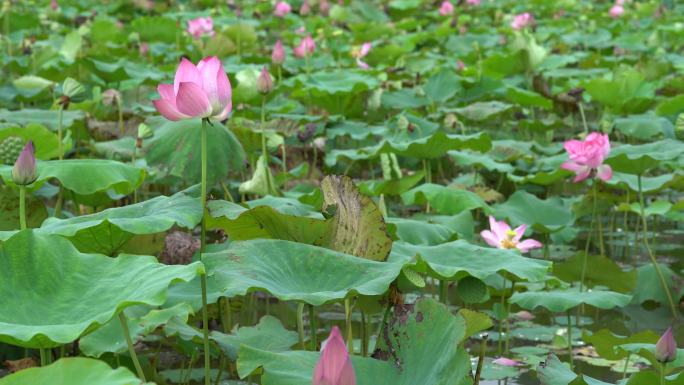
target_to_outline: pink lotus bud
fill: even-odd
[[[278,40],[274,46],[271,57],[272,59],[272,63],[278,65],[282,64],[285,60],[285,53],[281,40]]]
[[[615,5],[623,6],[625,2],[624,0],[616,0],[615,3]]]
[[[121,101],[121,96],[120,92],[114,89],[106,89],[102,94],[102,100],[103,104],[108,106],[113,104],[117,104]]]
[[[466,3],[470,5],[477,6],[479,6],[481,4],[481,0],[466,0]]]
[[[530,321],[534,319],[535,317],[533,314],[528,311],[523,310],[516,313],[514,313],[514,317],[520,320],[525,321]]]
[[[616,19],[620,17],[624,14],[624,8],[623,6],[616,3],[615,5],[610,8],[609,13],[610,17]]]
[[[12,170],[12,179],[15,184],[20,185],[28,185],[34,182],[37,178],[35,152],[33,143],[30,139],[17,158]]]
[[[514,30],[520,30],[526,28],[534,23],[534,17],[528,12],[523,13],[514,16],[513,20],[510,25]]]
[[[313,54],[315,50],[316,46],[315,41],[308,35],[303,39],[302,39],[299,45],[293,49],[294,55],[300,58]]]
[[[520,252],[525,253],[534,248],[538,248],[542,247],[541,242],[531,239],[520,241],[526,230],[526,225],[523,224],[512,230],[508,224],[504,221],[496,221],[495,217],[489,216],[490,230],[485,230],[480,233],[482,237],[488,245],[501,249],[518,249]]]
[[[584,141],[574,140],[565,141],[564,146],[570,159],[561,165],[561,169],[569,170],[577,174],[573,182],[580,182],[587,178],[595,171],[598,178],[604,181],[610,180],[612,176],[612,170],[610,166],[602,163],[609,154],[611,149],[608,135],[595,132],[591,132]]]
[[[176,72],[173,84],[160,84],[157,89],[161,99],[152,101],[158,112],[166,118],[173,121],[194,118],[209,118],[221,121],[227,118],[232,108],[232,87],[220,61],[217,57],[213,56],[202,59],[197,66],[185,58],[182,59]]]
[[[672,327],[669,327],[666,331],[661,337],[656,344],[655,349],[655,356],[658,361],[662,363],[672,362],[676,359],[677,353],[677,347],[672,332]]]
[[[59,9],[59,5],[57,1],[55,0],[51,0],[50,3],[50,7],[53,11],[57,11]]]
[[[299,14],[303,16],[307,15],[311,12],[311,8],[309,2],[305,0],[302,4],[299,11]]]
[[[449,0],[444,0],[441,4],[440,8],[439,9],[439,14],[442,16],[447,16],[452,15],[454,11],[454,7]]]
[[[273,81],[271,76],[268,71],[266,66],[263,66],[260,74],[257,80],[256,84],[258,92],[265,95],[269,93],[273,88]]]
[[[281,2],[276,3],[274,10],[274,15],[277,17],[281,17],[281,18],[285,16],[289,13],[291,12],[291,7],[288,3],[284,1],[279,1]]]
[[[142,42],[139,47],[139,51],[141,55],[145,56],[148,54],[149,50],[149,44],[146,42]]]
[[[456,67],[458,73],[464,70],[466,66],[465,67],[465,63],[461,60],[459,60],[458,59]]]
[[[500,357],[492,361],[496,365],[512,367],[522,366],[524,365],[522,362],[504,357]]]
[[[321,353],[320,358],[314,370],[312,384],[315,385],[356,385],[356,381],[354,369],[344,341],[337,326],[334,326],[329,337],[326,341]]]
[[[187,32],[195,38],[200,38],[203,36],[214,36],[213,19],[210,17],[199,17],[188,21]]]
[[[320,0],[319,5],[319,11],[323,16],[327,16],[329,15],[330,7],[330,3],[326,0]]]

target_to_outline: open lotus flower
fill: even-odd
[[[574,140],[569,140],[564,143],[564,147],[568,153],[570,159],[562,164],[561,168],[575,173],[574,182],[579,182],[589,177],[594,170],[597,177],[604,181],[610,180],[612,176],[612,170],[610,166],[603,164],[604,160],[610,154],[610,144],[608,135],[594,132],[587,135],[584,141]]]
[[[526,225],[523,224],[512,230],[508,224],[504,221],[496,221],[495,217],[489,216],[490,230],[485,230],[480,233],[485,242],[490,246],[502,249],[517,249],[524,253],[528,252],[530,249],[542,247],[541,242],[531,239],[520,241],[526,230]]]
[[[12,170],[12,179],[15,184],[20,185],[28,185],[34,182],[37,178],[35,152],[33,143],[30,139],[22,150],[17,158]]]
[[[282,64],[285,60],[285,53],[281,40],[278,40],[274,46],[271,57],[272,61],[272,63],[278,65]]]
[[[442,16],[447,16],[452,15],[454,11],[454,7],[450,1],[446,0],[441,3],[441,5],[439,9],[439,14]]]
[[[308,35],[302,39],[299,45],[293,49],[294,55],[300,58],[305,57],[314,53],[316,46],[315,42],[310,35]]]
[[[520,30],[525,28],[531,25],[534,21],[534,17],[528,12],[523,13],[514,16],[513,20],[510,25],[514,30]]]
[[[658,361],[662,363],[672,362],[676,359],[677,353],[677,349],[676,342],[673,336],[671,326],[666,331],[661,337],[656,344],[655,349],[655,356]]]
[[[356,381],[354,369],[344,341],[337,326],[334,326],[322,349],[320,358],[314,369],[312,385],[356,385]]]
[[[176,72],[173,84],[160,84],[157,89],[162,99],[152,101],[158,112],[169,120],[175,121],[192,118],[209,118],[217,120],[225,120],[231,111],[232,105],[232,92],[231,85],[220,60],[213,56],[202,59],[197,66],[183,57]]]
[[[363,61],[361,59],[366,56],[370,51],[372,47],[371,43],[367,42],[362,44],[361,48],[357,52],[353,53],[356,58],[356,62],[358,67],[364,69],[368,69],[369,65]]]
[[[481,0],[466,0],[466,2],[467,4],[477,6],[481,4]]]
[[[188,21],[187,32],[195,38],[199,38],[203,36],[214,36],[213,21],[211,17],[200,17]]]
[[[523,362],[511,359],[504,357],[500,357],[498,358],[493,360],[492,362],[497,365],[504,366],[512,367],[523,366],[524,364]]]
[[[611,7],[609,11],[609,16],[615,19],[616,19],[620,17],[624,14],[624,7],[620,4],[616,4]]]
[[[275,5],[274,10],[274,15],[277,17],[283,17],[289,13],[291,12],[291,7],[288,2],[282,1],[280,1]]]

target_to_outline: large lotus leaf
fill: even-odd
[[[445,306],[430,299],[423,299],[412,305],[400,306],[382,336],[383,345],[378,353],[386,361],[356,356],[351,357],[358,385],[390,384],[403,385],[427,384],[438,385],[464,385],[469,383],[468,374],[470,363],[466,351],[459,347],[465,333],[465,322],[460,315],[453,316]],[[244,346],[240,349],[238,363],[238,374],[244,378],[258,368],[263,367],[262,385],[310,385],[314,367],[320,356],[318,352],[307,352],[299,351],[279,353],[267,352]]]
[[[479,122],[489,119],[514,107],[510,104],[497,101],[488,101],[486,102],[476,102],[464,107],[455,109],[455,112],[469,120]]]
[[[625,118],[620,118],[615,120],[615,128],[627,136],[642,140],[647,140],[652,139],[657,136],[667,136],[672,137],[674,130],[673,124],[667,118],[646,114],[644,115],[636,115]]]
[[[151,333],[158,327],[165,324],[176,317],[186,322],[192,310],[188,304],[179,304],[170,308],[152,309],[148,306],[134,306],[124,309],[130,337],[134,342],[141,336]],[[83,337],[79,341],[79,350],[85,355],[97,358],[106,353],[112,353],[121,354],[126,352],[128,348],[120,320],[116,317],[111,320],[101,327],[93,332]]]
[[[126,195],[132,192],[142,184],[145,174],[144,170],[131,166],[131,165],[109,160],[95,159],[67,159],[41,162],[37,162],[38,178],[34,185],[39,186],[49,179],[54,178],[58,179],[65,188],[81,195],[89,195],[110,190],[118,194]],[[11,184],[11,166],[0,166],[0,175],[6,183]]]
[[[392,247],[392,241],[387,231],[384,218],[377,205],[369,198],[360,194],[358,189],[350,178],[346,176],[326,176],[321,183],[321,188],[324,200],[322,210],[326,212],[334,212],[330,222],[330,231],[326,233],[319,243],[322,246],[345,253],[372,260],[382,261],[386,259]]]
[[[376,88],[379,82],[377,78],[361,71],[349,70],[330,72],[317,72],[310,75],[301,75],[293,78],[285,83],[299,89],[303,88],[318,93],[327,94],[350,93],[354,92],[357,93],[362,91]]]
[[[598,78],[589,80],[583,84],[587,92],[593,99],[608,107],[617,114],[628,113],[640,113],[645,111],[654,101],[656,87],[655,83],[645,81],[644,75],[635,70],[628,70],[615,73],[612,79]]]
[[[537,373],[542,385],[615,385],[584,376],[576,374],[565,364],[560,361],[556,355],[550,355],[544,363],[539,365],[537,369]]]
[[[574,217],[570,209],[564,205],[560,198],[554,197],[544,200],[540,199],[533,195],[523,190],[518,190],[504,203],[495,207],[495,215],[497,219],[508,219],[512,225],[516,226],[524,224],[530,226],[536,231],[547,233],[557,231],[567,226],[573,225]]]
[[[40,124],[51,129],[51,130],[56,131],[59,122],[58,117],[59,112],[56,110],[45,110],[25,108],[17,111],[12,111],[5,109],[0,109],[0,121],[7,122],[13,124],[18,124],[24,126],[34,123]],[[63,111],[63,115],[62,120],[64,128],[71,128],[76,122],[82,122],[85,118],[83,111]]]
[[[424,87],[425,94],[432,102],[442,103],[453,97],[458,92],[461,90],[460,82],[458,77],[453,70],[445,68],[429,78]]]
[[[459,165],[464,166],[476,166],[481,167],[487,170],[505,173],[513,172],[514,168],[511,164],[498,162],[488,154],[483,154],[470,151],[449,151],[448,155]]]
[[[240,327],[235,333],[227,334],[212,330],[211,337],[231,360],[236,361],[238,351],[241,345],[246,345],[254,348],[272,352],[280,352],[289,350],[298,340],[298,333],[284,328],[280,320],[272,316],[268,315],[261,318],[257,325],[248,327]]]
[[[359,183],[359,190],[364,194],[374,196],[378,196],[382,194],[394,196],[399,195],[407,191],[416,185],[421,180],[425,177],[422,171],[411,175],[396,179],[382,180],[372,180],[364,181]]]
[[[678,173],[670,173],[652,177],[646,176],[642,176],[641,181],[642,184],[641,188],[644,193],[651,193],[659,191],[662,189],[667,187],[681,179],[682,175]],[[638,176],[633,174],[614,172],[611,179],[605,183],[612,186],[628,187],[633,192],[638,192]]]
[[[431,208],[442,214],[455,215],[465,211],[481,208],[489,212],[489,207],[481,197],[471,191],[449,187],[431,183],[425,183],[400,195],[405,205],[411,205],[416,204],[421,205],[429,203]]]
[[[510,303],[516,304],[525,309],[532,310],[538,307],[543,307],[553,312],[559,312],[566,311],[582,304],[593,306],[602,309],[611,309],[617,307],[623,307],[630,303],[632,296],[611,291],[592,289],[581,292],[576,287],[568,289],[558,289],[546,291],[539,291],[517,292],[512,295],[510,299]]]
[[[637,280],[637,270],[625,271],[616,263],[611,259],[605,256],[589,255],[587,259],[587,266],[591,267],[585,271],[585,283],[589,288],[598,285],[607,287],[612,290],[623,293],[630,293],[635,287]],[[577,281],[581,281],[583,267],[585,259],[583,253],[577,253],[565,261],[553,264],[553,275],[567,282]]]
[[[413,219],[397,218],[387,218],[388,230],[395,238],[408,243],[418,245],[437,245],[455,239],[457,235],[457,230],[441,223],[434,223],[427,221]]]
[[[438,278],[457,279],[469,275],[483,280],[497,273],[509,273],[521,279],[532,281],[539,281],[544,278],[550,266],[550,262],[524,257],[515,250],[499,249],[474,245],[463,240],[459,240],[434,246],[414,245],[403,242],[395,242],[388,262],[405,264],[410,263],[415,264],[419,267],[424,263],[429,268],[428,272],[433,272]]]
[[[146,158],[149,164],[160,168],[162,176],[176,178],[192,184],[200,183],[201,175],[201,121],[197,119],[190,119],[177,122],[169,121],[160,117],[155,117],[148,120],[148,125],[154,129],[154,136],[145,142]],[[237,138],[224,125],[214,121],[207,129],[207,152],[209,164],[207,178],[208,182],[212,184],[227,177],[230,171],[236,171],[242,168],[245,157],[244,152]]]
[[[256,167],[253,173],[252,178],[241,183],[239,187],[239,192],[244,195],[251,194],[264,196],[269,195],[281,195],[268,163],[267,157],[261,155],[256,162]]]
[[[481,152],[487,152],[491,147],[491,139],[488,134],[482,133],[467,135],[448,134],[442,131],[438,131],[431,135],[415,139],[407,139],[402,140],[396,139],[384,140],[380,143],[374,146],[357,149],[339,150],[334,150],[326,155],[325,161],[328,166],[333,166],[341,159],[347,158],[353,160],[372,159],[377,157],[382,153],[393,153],[402,156],[424,159],[438,159],[444,156],[448,151],[455,150],[468,149]]]
[[[116,369],[112,369],[107,363],[94,359],[79,357],[71,357],[61,359],[52,364],[45,367],[37,367],[25,369],[8,376],[0,379],[0,385],[26,385],[30,384],[51,385],[146,385],[144,384],[154,385],[151,383],[144,383],[125,367],[120,367]]]
[[[92,214],[65,219],[49,218],[36,232],[48,234],[55,234],[67,237],[83,252],[95,252],[109,255],[113,255],[135,235],[154,234],[166,231],[175,226],[192,229],[201,221],[202,213],[200,205],[198,185],[195,187],[175,194],[171,197],[161,196],[139,203],[122,207],[112,208]]]
[[[164,302],[169,284],[178,281],[189,281],[204,270],[200,263],[182,266],[167,266],[158,263],[154,257],[126,255],[112,258],[96,254],[82,254],[66,239],[56,236],[38,234],[31,230],[23,230],[0,245],[0,308],[5,309],[0,314],[0,341],[29,348],[54,347],[71,342],[104,324],[126,307],[135,304],[160,305]]]
[[[619,172],[638,175],[658,166],[663,162],[670,161],[682,156],[682,148],[684,144],[680,141],[672,139],[668,139],[660,141],[636,145],[624,144],[613,148],[606,163],[612,166],[614,172]]]
[[[22,127],[16,126],[0,127],[0,142],[9,137],[20,137],[25,141],[32,140],[35,148],[35,155],[37,159],[46,160],[53,158],[58,157],[59,153],[58,148],[58,136],[52,132],[44,125],[35,123],[30,123]],[[66,142],[63,151],[68,151],[71,147],[71,141]]]
[[[0,212],[3,214],[0,217],[0,231],[6,231],[20,229],[19,206],[19,193],[18,189],[8,186],[0,186]],[[48,214],[45,205],[41,200],[29,195],[26,204],[27,218],[27,227],[38,227],[44,221]],[[0,239],[4,239],[6,235],[0,235]],[[8,238],[10,233],[6,233]]]
[[[288,240],[309,244],[313,244],[331,229],[320,213],[301,210],[301,206],[306,206],[291,198],[282,198],[266,197],[258,204],[254,201],[248,202],[253,208],[246,208],[235,203],[224,201],[208,201],[209,216],[206,224],[210,228],[222,228],[231,240],[244,240],[260,238],[268,238]]]
[[[552,171],[541,171],[534,173],[528,173],[522,176],[510,173],[506,174],[508,179],[518,184],[526,184],[530,183],[545,186],[551,185],[561,180],[566,179],[572,175],[572,173],[563,169],[557,168]]]
[[[355,140],[364,140],[371,136],[379,136],[386,135],[388,130],[386,126],[370,126],[364,122],[346,120],[341,122],[333,124],[326,128],[326,137],[331,140],[337,137],[344,136],[349,136]]]
[[[373,261],[319,247],[282,240],[256,239],[254,240],[233,242],[223,251],[205,254],[204,259],[208,272],[212,273],[213,287],[218,287],[224,296],[242,295],[254,290],[265,290],[282,300],[300,300],[317,306],[324,303],[342,299],[352,292],[364,295],[379,295],[386,292],[390,284],[399,275],[402,264]]]
[[[590,343],[601,357],[611,360],[618,360],[624,358],[629,354],[626,351],[615,348],[619,345],[637,343],[650,343],[655,344],[658,340],[660,336],[649,330],[639,332],[628,337],[616,335],[607,329],[602,329],[593,333],[584,330],[582,338],[586,343]]]
[[[661,284],[654,284],[659,282],[659,278],[655,267],[650,263],[637,268],[637,282],[632,303],[640,304],[646,301],[651,300],[664,304],[668,303],[668,297]],[[675,298],[679,298],[683,288],[678,284],[679,279],[676,273],[668,266],[661,263],[659,265],[667,286]]]

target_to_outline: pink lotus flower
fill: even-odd
[[[517,249],[524,253],[528,252],[530,249],[542,247],[541,243],[535,240],[531,239],[520,241],[526,230],[526,225],[523,224],[512,230],[508,224],[504,221],[496,221],[495,217],[489,216],[490,230],[485,230],[480,233],[482,237],[488,245],[501,249]]]
[[[200,38],[203,36],[214,36],[213,21],[211,17],[199,17],[188,21],[187,32],[195,38]]]
[[[305,0],[300,7],[299,12],[300,15],[303,16],[307,15],[311,12],[311,8],[309,2]]]
[[[561,168],[575,173],[574,182],[579,182],[587,178],[595,169],[597,177],[604,181],[610,180],[612,176],[612,170],[610,166],[603,164],[604,160],[610,154],[610,144],[608,135],[594,132],[588,135],[584,141],[574,140],[569,140],[564,143],[564,147],[568,153],[570,159],[562,164]]]
[[[271,76],[268,71],[266,66],[263,66],[259,76],[256,83],[257,91],[262,94],[268,94],[273,88],[273,81]]]
[[[528,12],[523,13],[514,16],[513,20],[510,25],[514,30],[520,30],[525,28],[529,26],[534,23],[534,17]]]
[[[364,42],[358,52],[355,52],[354,55],[356,58],[356,62],[358,67],[364,69],[368,69],[369,65],[363,61],[361,59],[365,57],[370,51],[372,47],[371,43],[367,42],[365,44]]]
[[[466,3],[470,5],[479,6],[481,4],[481,0],[466,0]]]
[[[272,63],[278,65],[282,64],[285,60],[285,53],[281,40],[278,40],[274,46],[271,57],[272,59]]]
[[[314,370],[312,384],[315,385],[356,385],[356,381],[354,369],[344,341],[337,326],[334,326],[329,337],[326,341],[321,353],[321,356]]]
[[[169,120],[175,121],[192,118],[210,118],[221,121],[226,119],[232,108],[232,91],[230,83],[220,60],[214,56],[202,59],[197,66],[183,57],[176,72],[173,84],[160,84],[157,89],[162,99],[152,101],[158,112]]]
[[[465,63],[461,60],[457,60],[456,67],[457,72],[461,72],[462,71],[466,68]]]
[[[285,16],[289,13],[291,12],[291,7],[287,2],[283,1],[280,1],[275,5],[274,10],[274,15],[277,17],[281,17],[281,18]]]
[[[616,4],[611,7],[609,11],[609,16],[615,19],[616,19],[620,17],[624,14],[624,7],[621,5],[616,3]]]
[[[659,362],[664,363],[671,362],[675,360],[677,355],[677,349],[676,342],[673,336],[671,326],[666,331],[661,337],[656,344],[655,349],[655,357]]]
[[[530,321],[534,319],[535,317],[533,314],[528,311],[522,310],[518,312],[513,314],[514,317],[520,320],[525,321]]]
[[[20,153],[16,160],[12,170],[12,179],[15,184],[20,185],[28,185],[34,182],[37,178],[35,152],[33,143],[30,139]]]
[[[53,11],[57,11],[59,9],[59,5],[57,1],[55,0],[51,0],[50,3],[50,7]]]
[[[618,5],[623,6],[625,1],[623,0],[616,0],[615,3],[615,5]]]
[[[454,11],[454,7],[449,0],[444,0],[441,4],[440,8],[439,9],[439,14],[442,16],[447,16],[452,15]]]
[[[328,16],[330,9],[330,5],[328,1],[326,0],[320,0],[319,5],[319,12],[324,16]]]
[[[148,54],[149,50],[149,44],[146,42],[142,42],[139,47],[139,51],[141,55],[145,56]]]
[[[500,357],[492,361],[495,364],[502,366],[515,367],[522,366],[525,364],[521,362],[516,360],[515,360],[503,357]]]
[[[295,56],[301,58],[308,56],[314,53],[316,46],[315,41],[308,35],[302,39],[299,45],[293,49]]]

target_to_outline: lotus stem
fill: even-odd
[[[648,229],[644,206],[644,200],[642,188],[642,175],[638,173],[638,192],[640,207],[640,214],[642,221],[643,240],[649,256],[653,264],[662,286],[667,296],[668,301],[674,318],[679,320],[679,315],[675,306],[672,295],[664,277],[664,276],[650,247],[648,239]]]
[[[594,226],[595,221],[596,223],[597,199],[597,183],[595,180],[593,183],[593,204],[592,215],[589,232],[587,236],[584,253],[581,273],[580,286],[579,291],[582,292],[584,288],[584,283],[586,275],[586,271],[588,259],[589,248],[593,232]]]
[[[20,229],[24,231],[27,227],[26,214],[26,186],[22,185],[19,188],[19,207],[20,225]]]
[[[266,138],[265,115],[265,110],[266,96],[264,95],[262,96],[261,111],[261,140],[262,154],[266,175],[267,193],[271,195],[274,190],[273,186],[271,186],[271,178],[269,166],[269,157],[266,144]]]
[[[207,129],[208,119],[202,119],[201,132],[201,206],[202,210],[201,233],[200,259],[203,261],[206,244],[206,215],[205,215],[207,195]],[[210,366],[210,358],[208,319],[207,299],[206,278],[206,271],[200,277],[202,304],[202,312],[204,360],[204,379],[205,385],[211,385]]]
[[[573,361],[572,340],[572,334],[571,327],[572,329],[571,318],[570,310],[569,308],[566,312],[567,316],[567,329],[568,347],[569,361],[570,369],[573,370]]]
[[[475,385],[479,385],[483,366],[487,343],[488,335],[485,334],[482,339],[480,349],[477,366],[476,372],[473,384]]]
[[[354,346],[353,348],[352,314],[352,310],[351,301],[349,298],[345,298],[344,302],[345,310],[345,316],[346,336],[347,344],[350,354],[353,354]]]
[[[661,367],[660,374],[660,385],[665,385],[665,374],[667,362],[663,362]]]
[[[448,284],[446,280],[440,280],[439,283],[440,291],[439,296],[440,302],[441,302],[446,305],[448,305]]]
[[[304,339],[303,313],[305,304],[303,303],[298,303],[297,310],[297,324],[300,349],[305,350]]]
[[[315,318],[315,310],[313,305],[309,305],[309,320],[311,339],[311,343],[312,349],[313,351],[317,351],[317,337],[316,333],[317,329]]]
[[[125,315],[124,314],[123,309],[118,315],[127,344],[131,358],[135,367],[138,376],[143,382],[147,382],[143,371],[134,348],[133,342],[131,338]]]
[[[583,124],[584,131],[585,135],[588,134],[589,131],[588,126],[585,115],[582,102],[581,101],[577,103],[579,109]]]

